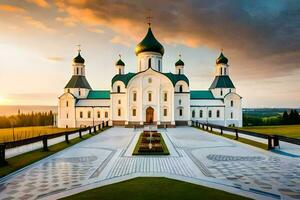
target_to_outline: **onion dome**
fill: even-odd
[[[164,53],[164,48],[157,40],[154,36],[151,30],[151,26],[150,28],[149,26],[147,34],[143,40],[136,46],[135,51],[136,55],[143,52],[156,52],[161,54],[162,56]]]
[[[115,65],[118,66],[125,66],[125,64],[120,58],[116,63]]]
[[[85,61],[81,56],[79,51],[78,54],[73,60],[74,63],[77,63],[84,64]]]
[[[184,66],[184,62],[180,59],[175,63],[175,66]]]
[[[217,58],[216,63],[217,64],[227,64],[228,63],[228,59],[224,56],[222,52],[221,52],[220,56]]]

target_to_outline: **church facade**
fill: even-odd
[[[110,90],[93,90],[86,79],[85,72],[85,61],[82,57],[79,49],[78,56],[74,58],[72,66],[73,74],[70,80],[65,87],[64,92],[59,98],[58,105],[58,127],[80,127],[96,125],[103,121],[108,121],[110,125],[131,127],[136,125],[153,124],[160,126],[174,127],[180,125],[190,125],[191,120],[195,120],[227,126],[242,127],[242,98],[236,93],[236,89],[229,76],[229,70],[228,59],[221,53],[216,62],[215,76],[213,82],[208,90],[190,90],[190,85],[189,80],[185,72],[184,62],[180,58],[175,64],[175,73],[163,72],[163,62],[164,48],[153,34],[150,25],[148,31],[144,39],[136,46],[135,51],[137,62],[137,68],[135,73],[131,72],[125,74],[125,64],[120,58],[115,65],[115,76],[112,78]]]

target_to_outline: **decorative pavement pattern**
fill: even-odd
[[[138,176],[159,176],[173,178],[202,185],[211,184],[212,187],[257,199],[300,199],[300,158],[293,158],[258,149],[204,132],[190,127],[181,127],[173,129],[160,130],[171,153],[171,156],[130,156],[141,130],[128,129],[115,127],[40,161],[4,178],[0,179],[0,199],[53,199],[81,191],[86,187],[97,187],[97,184],[112,180],[118,180],[123,177],[129,179]]]

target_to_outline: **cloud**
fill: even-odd
[[[49,56],[51,57],[46,57],[46,60],[57,62],[63,61],[65,59],[63,57],[55,56]]]
[[[56,4],[62,14],[59,18],[67,24],[83,24],[90,27],[97,26],[103,26],[109,28],[117,34],[111,41],[114,43],[120,43],[126,45],[129,43],[138,42],[145,35],[145,17],[147,14],[147,9],[157,5],[151,12],[154,17],[152,25],[155,34],[162,42],[175,45],[179,44],[194,48],[202,46],[218,50],[224,47],[225,53],[229,58],[229,63],[235,65],[238,73],[246,77],[252,76],[259,77],[287,75],[299,69],[300,53],[300,5],[297,0],[277,1],[272,1],[268,0],[262,1],[257,0],[249,1],[236,1],[226,0],[222,1],[212,0],[197,1],[197,0],[176,1],[166,0],[160,1],[156,0],[152,1],[116,1],[100,0],[80,1],[79,3],[73,0],[56,0]]]
[[[4,4],[0,4],[0,10],[8,12],[19,13],[25,13],[26,11],[26,10],[20,7],[9,5]]]
[[[46,32],[52,33],[56,32],[56,30],[48,26],[43,22],[33,18],[30,16],[23,16],[23,21],[24,19],[25,23],[37,29],[42,30]]]
[[[40,7],[45,8],[49,8],[50,7],[49,3],[45,0],[27,0],[27,2],[32,3]]]

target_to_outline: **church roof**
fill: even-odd
[[[87,97],[87,99],[110,99],[110,91],[108,90],[93,90],[89,91],[89,93]]]
[[[116,63],[115,65],[118,66],[118,65],[123,66],[125,66],[125,64],[120,58]]]
[[[175,66],[184,66],[184,62],[180,59],[175,63]]]
[[[144,39],[136,46],[135,51],[136,55],[143,52],[156,52],[161,54],[162,56],[164,53],[164,48],[160,43],[154,36],[152,32],[151,27],[150,28],[149,26],[148,31]]]
[[[222,52],[221,52],[220,56],[217,58],[216,63],[217,64],[222,64],[220,63],[224,64],[227,64],[228,63],[228,59],[224,56]]]
[[[81,55],[79,51],[78,54],[73,60],[74,63],[79,63],[84,64],[85,60],[81,57]]]
[[[215,99],[215,98],[212,93],[211,91],[207,90],[202,90],[198,91],[200,90],[194,91],[196,90],[192,91],[191,89],[190,94],[190,99]]]
[[[134,73],[120,74],[116,74],[112,79],[112,85],[117,81],[122,81],[124,84],[126,88],[128,84],[131,79],[136,75],[145,71],[140,71],[142,72]],[[164,75],[168,78],[169,78],[173,85],[174,87],[178,81],[185,81],[189,86],[189,81],[187,77],[183,74],[175,74],[168,72],[170,73],[163,73],[155,70],[155,71]]]
[[[82,88],[91,89],[91,87],[88,82],[85,76],[75,75],[72,76],[72,77],[65,87],[66,88]]]
[[[232,82],[229,76],[225,75],[221,75],[223,76],[216,76],[213,82],[210,87],[210,89],[219,88],[235,88],[235,87]]]

